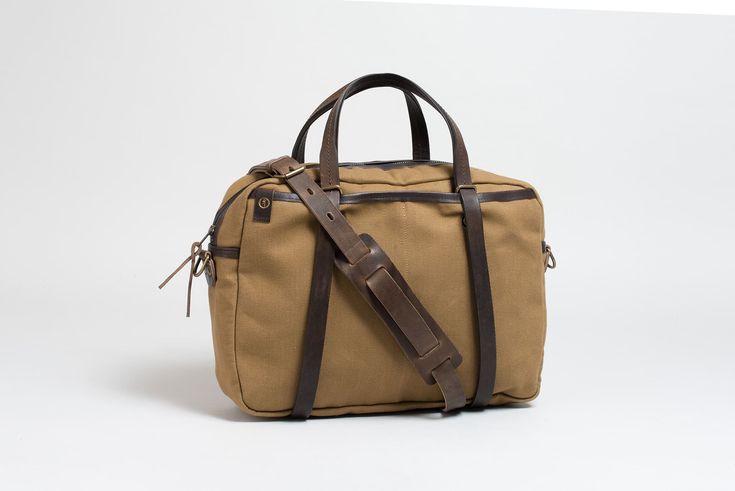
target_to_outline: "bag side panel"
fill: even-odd
[[[252,414],[263,416],[283,416],[289,413],[294,401],[303,341],[316,240],[317,223],[302,203],[272,202],[269,223],[254,221],[255,204],[251,201],[243,220],[245,220],[238,271],[239,284],[238,301],[236,310],[235,343],[236,359],[245,409]],[[275,186],[280,191],[287,191],[286,186]]]
[[[497,374],[494,395],[490,402],[491,406],[509,402],[501,394],[514,401],[529,401],[538,395],[546,327],[546,317],[544,279],[544,256],[542,252],[543,228],[543,211],[539,200],[525,200],[507,203],[491,202],[481,204],[488,262],[490,273],[496,329],[497,357]]]
[[[223,392],[242,408],[243,406],[239,377],[237,371],[235,345],[235,328],[239,281],[237,272],[239,259],[216,257],[214,261],[217,279],[214,286],[208,288],[208,293],[215,359],[215,371],[217,380]],[[216,231],[217,245],[224,247],[239,247],[242,235],[244,217],[248,207],[247,194],[259,184],[254,176],[245,176],[230,186],[223,199],[223,203],[239,191],[244,189],[227,210],[221,223]]]

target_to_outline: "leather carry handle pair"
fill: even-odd
[[[412,144],[413,148],[412,155],[414,160],[430,160],[430,150],[429,137],[425,118],[423,112],[419,103],[415,96],[409,91],[404,91],[409,117],[410,125],[412,136]],[[332,109],[335,103],[349,85],[347,84],[325,99],[310,116],[302,128],[297,138],[292,151],[292,157],[299,162],[304,163],[305,159],[305,150],[306,142],[309,130],[315,121],[319,119],[323,114]],[[355,95],[362,91],[355,91],[350,96]]]
[[[457,190],[472,186],[468,155],[461,133],[455,122],[435,100],[415,83],[399,75],[389,73],[368,75],[355,80],[336,93],[341,92],[334,104],[325,127],[320,156],[320,177],[322,187],[335,187],[339,185],[337,140],[340,114],[345,100],[355,94],[370,88],[381,87],[391,87],[416,95],[437,110],[448,125],[452,142],[454,174],[454,185]]]

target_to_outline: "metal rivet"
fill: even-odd
[[[270,199],[266,197],[261,197],[258,201],[258,205],[261,209],[265,209],[269,207],[270,207],[271,203]]]

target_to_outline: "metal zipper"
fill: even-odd
[[[442,165],[444,164],[451,165],[451,163],[434,160],[407,160],[381,160],[357,162],[343,162],[338,164],[339,167],[356,167],[369,166],[392,167],[399,167],[415,165]],[[309,163],[305,165],[308,168],[314,168],[319,166],[319,163]]]
[[[446,162],[433,160],[407,160],[402,160],[373,161],[355,162],[346,162],[338,164],[341,167],[358,167],[362,166],[391,167],[400,167],[414,165],[437,165],[450,164]],[[209,237],[211,245],[216,245],[216,232],[224,217],[225,213],[239,195],[245,190],[246,186],[239,190],[228,199],[217,211],[212,224],[209,229],[208,233],[204,238]],[[311,168],[318,167],[320,163],[310,163],[305,166]]]

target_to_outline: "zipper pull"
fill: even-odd
[[[163,281],[157,288],[161,289],[166,286],[167,283],[177,274],[182,270],[187,263],[193,263],[195,259],[197,254],[201,247],[201,242],[194,242],[191,247],[191,251],[190,255],[186,257],[176,269],[169,275]]]
[[[549,244],[544,243],[544,270],[551,269],[555,269],[557,265],[555,257]]]
[[[211,253],[203,249],[202,245],[205,240],[212,235],[215,227],[212,225],[205,236],[199,241],[193,242],[190,249],[190,254],[181,263],[157,288],[161,289],[188,264],[190,265],[187,293],[187,298],[186,317],[190,317],[191,299],[191,293],[193,278],[201,275],[207,268],[211,260]]]

